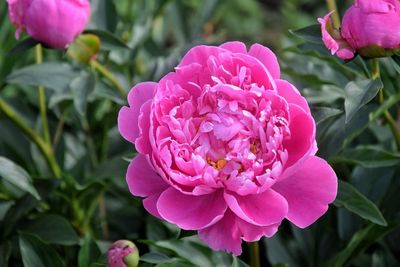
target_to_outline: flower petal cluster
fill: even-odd
[[[365,57],[375,57],[386,56],[400,48],[400,0],[356,0],[352,6],[345,12],[342,22],[342,26],[340,30],[333,28],[330,16],[332,12],[328,14],[323,18],[318,19],[321,25],[322,38],[326,46],[332,53],[337,55],[340,59],[349,59],[353,58],[356,52]]]
[[[255,43],[248,51],[242,42],[229,42],[218,46],[196,46],[187,53],[175,70],[162,78],[158,83],[150,82],[138,83],[130,92],[128,98],[129,105],[121,108],[118,119],[119,130],[123,137],[134,144],[138,153],[129,165],[126,178],[131,193],[136,196],[144,197],[143,206],[153,215],[187,230],[197,230],[201,239],[214,249],[240,254],[242,240],[250,242],[274,235],[284,218],[302,228],[309,226],[327,211],[328,205],[335,199],[337,191],[337,178],[331,167],[322,159],[316,156],[315,124],[306,101],[295,87],[287,81],[280,79],[280,69],[276,56],[270,49]]]
[[[86,0],[7,0],[10,20],[17,27],[16,36],[17,40],[24,30],[34,39],[43,43],[48,46],[53,48],[64,49],[83,31],[90,17],[90,2]]]

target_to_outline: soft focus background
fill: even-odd
[[[0,111],[0,266],[79,266],[106,266],[105,252],[110,244],[119,239],[131,239],[139,247],[141,258],[140,266],[247,266],[248,256],[245,248],[240,259],[221,252],[214,252],[201,243],[192,232],[181,231],[172,225],[159,221],[145,212],[139,199],[131,196],[125,183],[125,172],[129,161],[134,155],[132,146],[121,138],[116,127],[117,112],[126,100],[116,89],[116,82],[127,91],[137,82],[149,80],[156,81],[175,66],[186,51],[196,44],[218,44],[231,40],[239,40],[249,44],[257,42],[270,47],[278,54],[284,77],[294,83],[307,98],[312,108],[318,127],[319,154],[331,163],[341,181],[338,198],[327,213],[316,223],[303,231],[287,222],[283,223],[278,234],[270,239],[262,239],[260,250],[263,266],[400,266],[400,234],[399,175],[400,155],[389,129],[380,118],[385,109],[396,115],[396,108],[393,104],[400,99],[400,69],[397,57],[382,60],[382,81],[385,86],[387,103],[380,107],[369,95],[380,88],[380,81],[370,81],[371,63],[358,58],[346,64],[331,56],[319,39],[318,26],[294,31],[317,23],[316,18],[328,13],[325,1],[303,0],[92,0],[92,18],[87,30],[100,37],[101,47],[96,60],[117,79],[114,83],[94,67],[80,62],[75,54],[44,49],[44,64],[36,65],[34,49],[27,49],[14,38],[14,28],[8,20],[6,2],[0,1],[0,98],[10,104],[31,129],[41,131],[36,85],[46,86],[49,122],[54,151],[63,174],[61,179],[55,179],[37,147]],[[337,0],[339,10],[344,11],[352,1]]]

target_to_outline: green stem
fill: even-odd
[[[49,167],[53,174],[57,178],[61,178],[61,170],[53,155],[53,152],[51,148],[50,144],[46,143],[43,139],[34,132],[31,127],[24,122],[18,115],[11,106],[8,105],[4,100],[0,98],[0,109],[15,125],[19,127],[22,131],[32,142],[36,144],[39,149],[44,157]]]
[[[91,63],[92,68],[99,72],[101,74],[107,79],[111,82],[111,83],[116,89],[120,94],[121,96],[125,98],[127,97],[127,93],[123,87],[118,81],[112,73],[100,63],[98,61],[94,60],[92,60]]]
[[[259,267],[261,266],[260,261],[259,245],[258,242],[251,242],[253,243],[248,243],[249,248],[250,260],[250,267]]]
[[[42,86],[38,86],[39,107],[42,124],[44,141],[48,144],[50,144],[50,137],[48,123],[46,110],[46,101],[45,88]],[[42,48],[41,44],[37,44],[35,48],[36,64],[41,64],[43,61],[43,57]]]
[[[339,29],[340,25],[339,11],[338,10],[335,0],[326,0],[327,6],[329,11],[335,11],[332,15],[333,26],[338,29]]]
[[[395,120],[388,110],[384,110],[386,111],[382,114],[387,122],[388,123],[391,130],[395,139],[396,145],[398,150],[400,150],[400,129]],[[379,59],[372,59],[372,79],[378,79],[380,78],[380,74]],[[379,104],[383,104],[384,102],[384,88],[382,87],[379,91],[378,96],[378,100]]]

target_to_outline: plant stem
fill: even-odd
[[[387,122],[388,123],[391,130],[395,139],[396,145],[398,150],[400,150],[400,129],[396,122],[396,121],[392,116],[388,110],[385,110],[383,114],[384,117]],[[380,77],[380,72],[379,59],[373,59],[372,62],[372,79],[379,79]],[[379,104],[383,104],[384,102],[384,91],[383,93],[384,88],[382,87],[379,91],[378,96],[378,100]]]
[[[250,260],[250,267],[260,267],[260,259],[259,246],[258,242],[251,242],[253,243],[248,243],[249,248]]]
[[[50,144],[45,142],[42,138],[33,131],[30,126],[25,123],[18,115],[11,106],[8,105],[4,100],[0,98],[0,109],[15,125],[19,127],[22,131],[32,142],[36,144],[44,157],[49,167],[53,174],[57,178],[61,178],[61,170],[59,166],[54,157],[52,149]]]
[[[335,11],[332,15],[333,26],[338,29],[339,29],[340,25],[339,11],[338,10],[335,0],[326,0],[327,6],[329,11]]]
[[[43,133],[44,141],[48,144],[50,144],[50,137],[48,123],[46,109],[46,101],[45,88],[39,84],[38,89],[39,107],[40,111]],[[41,64],[43,61],[43,57],[42,48],[41,44],[37,44],[35,48],[36,64]]]
[[[96,70],[101,74],[107,79],[108,79],[115,88],[120,94],[121,96],[125,98],[127,97],[127,93],[123,87],[118,81],[112,73],[100,63],[96,60],[92,60],[91,63],[92,68]]]

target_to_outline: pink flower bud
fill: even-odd
[[[107,253],[108,265],[110,267],[137,267],[139,260],[139,252],[137,248],[134,243],[128,240],[120,240],[113,243],[109,249]]]
[[[90,15],[90,4],[88,0],[7,0],[9,7],[9,14],[11,22],[17,27],[16,38],[18,39],[22,31],[26,31],[32,38],[43,43],[48,46],[54,48],[64,49],[84,30],[85,26],[89,19]]]
[[[400,48],[400,0],[356,0],[354,4],[346,11],[344,15],[340,32],[336,29],[330,27],[330,14],[319,20],[321,27],[324,42],[327,48],[331,50],[332,54],[336,54],[339,58],[348,59],[353,57],[349,53],[341,54],[343,48],[358,53],[363,56],[368,57],[379,57],[389,55]]]

